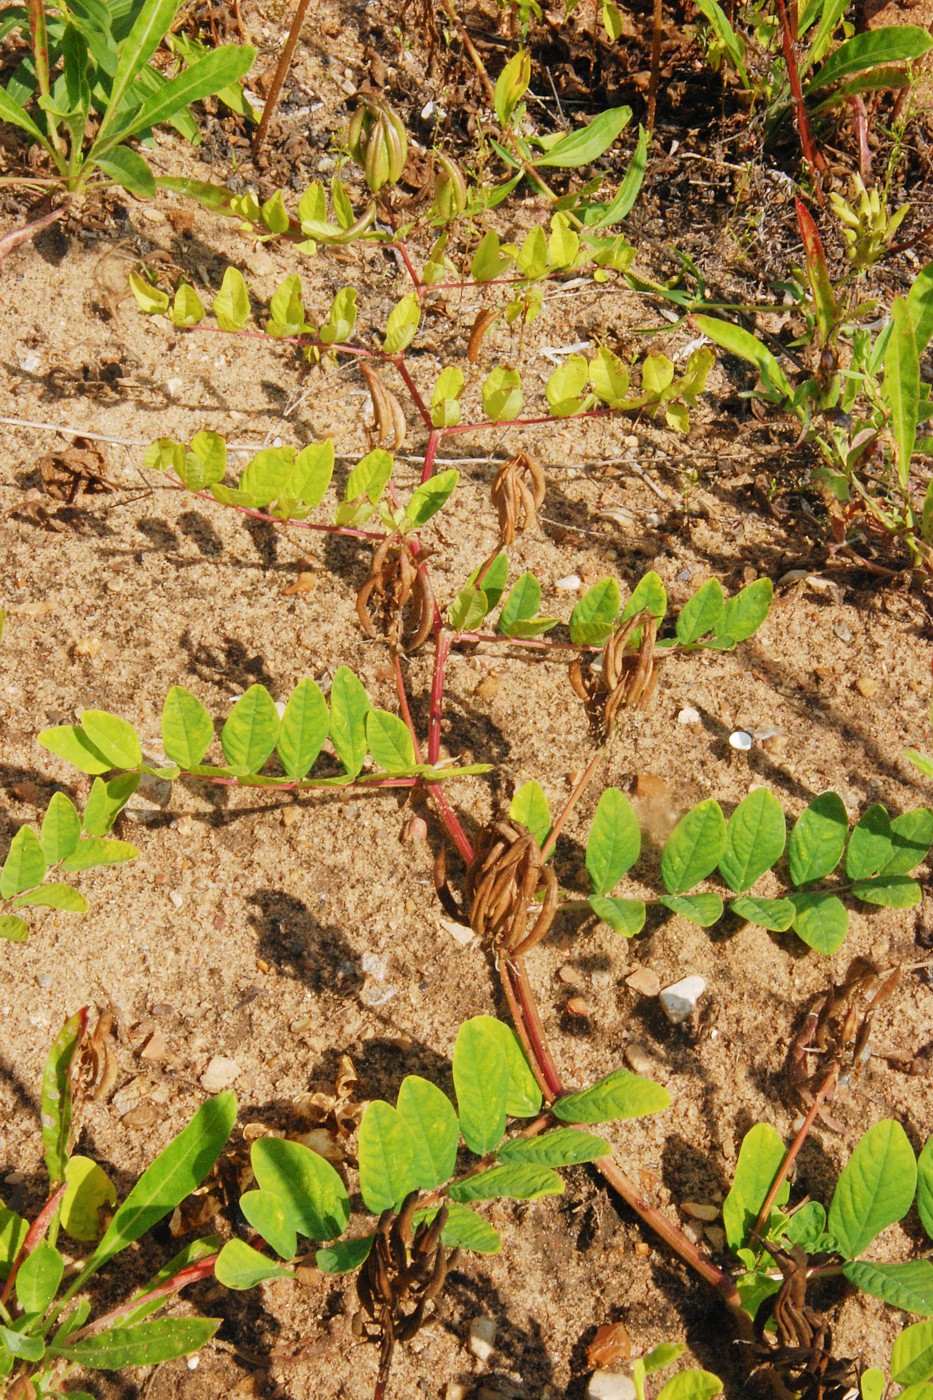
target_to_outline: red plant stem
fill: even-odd
[[[398,252],[412,281],[414,289],[420,300],[424,295],[426,289],[422,280],[416,271],[403,241],[399,240],[392,244]]]
[[[812,1128],[821,1107],[827,1096],[835,1085],[838,1075],[838,1066],[833,1066],[816,1092],[813,1102],[793,1142],[787,1151],[779,1169],[772,1182],[755,1222],[751,1235],[760,1235],[766,1225],[778,1193]]]
[[[425,451],[421,481],[421,485],[429,480],[433,474],[434,464],[438,449],[443,435],[442,431],[432,427]]]
[[[96,1319],[85,1327],[69,1336],[69,1343],[92,1336],[119,1322],[121,1318],[131,1314],[144,1304],[167,1297],[194,1283],[202,1281],[212,1275],[218,1256],[216,1252],[187,1267],[150,1291],[136,1296],[112,1311]]]
[[[66,1181],[51,1195],[31,1225],[9,1273],[0,1296],[0,1304],[5,1304],[9,1297],[21,1265],[46,1235],[67,1187]]]
[[[420,743],[412,718],[402,673],[400,657],[397,653],[393,656],[393,665],[401,715],[411,735],[412,739],[416,762],[421,765],[423,761]]]
[[[46,228],[63,217],[68,211],[66,206],[62,206],[28,223],[10,231],[0,237],[0,262],[17,247],[33,239]]]
[[[343,526],[315,524],[307,521],[290,519],[286,521],[256,509],[232,503],[227,506],[250,517],[275,525],[307,529],[317,532],[344,535],[349,537],[380,541],[385,537],[381,533],[366,531]],[[216,498],[207,490],[191,493],[198,497],[216,503]],[[189,490],[183,482],[178,481],[178,489]],[[175,482],[177,478],[169,477],[170,481]]]
[[[394,365],[406,385],[418,411],[429,431],[433,432],[434,428],[431,418],[430,411],[410,374],[403,355],[386,355],[385,358]]]
[[[598,762],[601,756],[601,751],[597,749],[594,753],[589,763],[571,793],[562,811],[558,817],[542,848],[542,859],[546,861],[554,848],[557,839],[567,819],[593,777]]]
[[[281,91],[293,57],[310,0],[297,0],[296,8],[288,35],[277,65],[263,109],[263,113],[253,141],[253,152],[257,155],[263,144],[271,120],[277,108]]]
[[[803,154],[814,175],[815,191],[820,205],[826,203],[820,177],[827,169],[825,159],[815,144],[812,135],[798,68],[796,51],[797,41],[797,0],[789,0],[789,9],[784,0],[776,0],[782,35],[782,46],[792,95]]]
[[[430,705],[429,736],[428,743],[428,763],[437,764],[440,750],[441,722],[446,665],[453,639],[446,632],[440,631],[436,639],[435,656]]]

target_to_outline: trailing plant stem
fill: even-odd
[[[561,830],[594,775],[600,756],[600,751],[596,750],[586,768],[576,784],[545,842],[542,848],[542,858],[546,861],[553,850]]]
[[[808,1111],[772,1182],[761,1208],[752,1231],[752,1236],[759,1236],[766,1226],[779,1191],[810,1132],[824,1102],[835,1086],[839,1072],[838,1066],[834,1065],[824,1079],[815,1094],[813,1102]]]
[[[286,42],[279,59],[263,109],[263,113],[253,141],[253,153],[257,155],[263,144],[271,120],[277,108],[281,90],[290,67],[310,0],[297,0],[296,8]]]

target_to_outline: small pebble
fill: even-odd
[[[283,808],[281,812],[281,822],[284,827],[289,828],[294,825],[298,818],[299,813],[299,809],[296,804],[292,804]]]
[[[171,890],[169,893],[169,898],[176,909],[180,909],[184,902],[182,894],[176,890]]]
[[[710,1225],[705,1228],[704,1233],[708,1242],[714,1249],[721,1250],[725,1247],[726,1239],[725,1231],[721,1227]]]
[[[183,391],[186,383],[182,377],[173,377],[166,381],[164,388],[168,397],[172,399],[177,399]]]
[[[557,974],[560,981],[565,984],[572,985],[576,983],[578,979],[578,975],[575,969],[569,963],[563,963],[559,969]]]
[[[169,1055],[168,1045],[161,1031],[157,1029],[149,1036],[140,1052],[140,1057],[152,1061],[158,1061],[167,1059]]]
[[[633,1380],[624,1374],[603,1370],[597,1370],[591,1375],[586,1392],[587,1400],[636,1400],[637,1394]]]
[[[469,1347],[475,1357],[482,1363],[488,1362],[494,1352],[497,1329],[497,1325],[494,1320],[484,1317],[476,1317],[471,1321],[469,1336]]]
[[[612,984],[612,976],[609,971],[601,969],[594,971],[591,975],[591,981],[594,987],[601,990],[607,990]]]
[[[714,1222],[719,1216],[719,1207],[713,1204],[685,1201],[680,1204],[683,1211],[694,1218],[707,1222]]]
[[[745,731],[741,730],[736,730],[731,733],[729,737],[729,743],[732,748],[739,751],[747,751],[751,749],[754,741],[751,735]]]
[[[703,1232],[702,1228],[694,1224],[688,1223],[683,1226],[683,1233],[693,1244],[698,1244],[703,1236]]]
[[[628,1360],[632,1354],[632,1339],[623,1321],[601,1325],[587,1348],[587,1364],[595,1369],[612,1366],[620,1361]]]
[[[566,1007],[567,1012],[571,1015],[578,1018],[584,1019],[589,1016],[589,1009],[585,1000],[580,997],[569,998]]]
[[[700,723],[701,717],[699,712],[694,706],[686,706],[678,713],[678,722],[683,725],[694,725]]]
[[[845,622],[839,621],[834,624],[833,629],[833,633],[838,639],[844,643],[851,643],[852,639],[852,633],[850,628]]]
[[[449,1382],[446,1387],[444,1394],[444,1400],[467,1400],[470,1387],[465,1384],[457,1382]]]
[[[645,1046],[636,1040],[627,1044],[624,1049],[624,1058],[632,1071],[646,1077],[650,1077],[654,1068],[652,1059]]]
[[[41,973],[43,974],[37,974],[35,978],[36,984],[42,989],[47,989],[53,985],[53,975]]]
[[[671,1024],[678,1025],[685,1021],[694,1011],[698,1001],[705,991],[707,985],[705,979],[698,975],[691,975],[663,989],[659,994],[662,1007]]]
[[[385,955],[368,952],[361,957],[361,968],[363,973],[380,982],[384,981],[387,971],[387,959]]]
[[[579,575],[574,574],[563,577],[557,580],[554,585],[557,590],[569,592],[574,592],[579,590],[582,585],[582,581]]]
[[[879,688],[879,684],[874,678],[866,676],[859,676],[855,683],[857,689],[862,696],[867,699],[873,698],[876,694]]]
[[[202,1087],[209,1093],[218,1093],[232,1086],[241,1073],[239,1065],[231,1058],[221,1055],[216,1055],[210,1061],[200,1080]]]
[[[26,373],[33,373],[39,370],[41,366],[41,358],[36,351],[31,349],[23,352],[20,357],[18,363],[21,370]]]
[[[643,995],[649,997],[657,996],[660,990],[660,980],[657,974],[651,969],[640,967],[625,978],[626,985]]]
[[[467,946],[473,942],[476,936],[470,927],[451,920],[440,919],[441,927],[453,937],[456,942],[462,946]]]
[[[360,991],[360,997],[364,1004],[373,1007],[381,1006],[397,995],[397,988],[388,984],[380,986],[373,984],[368,984]]]

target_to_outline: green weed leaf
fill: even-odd
[[[861,1260],[854,1260],[843,1264],[842,1273],[853,1283],[864,1292],[905,1311],[926,1316],[933,1314],[933,1263],[926,1258],[900,1263],[882,1264]]]
[[[627,124],[632,114],[631,108],[623,106],[608,109],[596,116],[587,126],[575,129],[562,137],[542,156],[536,156],[534,163],[539,166],[549,167],[572,168],[591,163],[596,160],[610,147]]]
[[[912,908],[920,903],[922,895],[921,888],[917,881],[905,876],[880,876],[873,879],[853,881],[851,892],[853,896],[863,902],[882,907],[901,909]]]
[[[531,780],[518,789],[513,796],[510,806],[510,818],[526,827],[534,837],[539,847],[543,846],[551,827],[551,816],[548,801],[540,785],[536,781]]]
[[[933,38],[923,29],[916,26],[897,25],[855,35],[843,42],[814,74],[804,90],[806,94],[818,88],[825,87],[851,76],[863,73],[874,67],[913,60],[920,57],[933,46]]]
[[[571,1123],[601,1123],[645,1116],[664,1110],[671,1104],[670,1095],[662,1086],[629,1071],[620,1069],[613,1072],[587,1089],[557,1099],[552,1107],[553,1114],[560,1120]]]
[[[287,1202],[273,1190],[251,1190],[241,1194],[239,1206],[246,1220],[283,1260],[291,1260],[297,1252],[297,1230],[291,1218]]]
[[[657,902],[674,913],[702,927],[710,927],[721,919],[724,911],[723,899],[716,893],[706,892],[689,895],[671,895],[659,898]]]
[[[330,735],[335,750],[348,775],[354,779],[361,770],[367,752],[366,717],[371,707],[368,695],[355,674],[346,667],[340,666],[334,676],[330,693]]]
[[[707,1400],[711,1397],[723,1393],[723,1382],[712,1373],[699,1369],[690,1369],[679,1373],[670,1379],[658,1394],[657,1400]]]
[[[683,646],[693,645],[702,637],[710,633],[719,634],[725,607],[725,599],[719,579],[711,578],[691,597],[679,614],[676,623],[676,634],[678,642]]]
[[[239,1239],[233,1239],[226,1242],[220,1252],[215,1267],[215,1276],[225,1287],[238,1291],[248,1290],[263,1281],[272,1278],[292,1276],[292,1271],[275,1262]]]
[[[442,1235],[443,1244],[449,1248],[461,1247],[478,1253],[489,1254],[499,1253],[501,1249],[501,1239],[496,1229],[481,1216],[466,1206],[454,1201],[448,1201],[448,1216]]]
[[[218,326],[221,330],[232,333],[239,332],[250,318],[251,309],[248,289],[241,272],[236,267],[228,266],[225,271],[220,290],[215,297],[212,304],[212,311]]]
[[[62,870],[72,873],[125,862],[136,858],[140,853],[137,847],[123,841],[93,837],[88,837],[81,840],[72,855],[62,862]]]
[[[25,920],[15,915],[0,915],[0,938],[12,942],[25,941],[28,936],[29,927]]]
[[[767,617],[773,596],[773,584],[769,578],[760,578],[752,582],[726,601],[721,620],[716,632],[717,638],[727,638],[737,643],[747,639],[755,633]]]
[[[361,1266],[371,1251],[374,1235],[370,1235],[356,1239],[339,1241],[316,1252],[316,1263],[322,1272],[337,1275],[352,1272]]]
[[[278,1138],[258,1138],[251,1147],[251,1162],[260,1190],[281,1202],[291,1227],[298,1234],[312,1240],[327,1241],[337,1237],[346,1229],[350,1212],[349,1201],[341,1178],[325,1159],[302,1144]]]
[[[90,836],[105,836],[112,828],[117,818],[139,786],[141,775],[137,773],[123,773],[107,781],[100,777],[95,778],[84,811],[82,823],[83,828]]]
[[[773,397],[791,399],[793,395],[791,387],[783,370],[771,351],[751,333],[734,324],[704,315],[692,315],[690,320],[697,330],[725,350],[756,367],[763,383]]]
[[[892,854],[879,872],[883,877],[909,873],[927,857],[933,837],[933,810],[924,807],[911,810],[894,819],[891,823]]]
[[[70,1150],[73,1107],[70,1075],[73,1058],[85,1032],[88,1014],[82,1010],[71,1016],[63,1025],[51,1047],[44,1067],[41,1095],[41,1114],[44,1161],[53,1189],[65,1180],[66,1166]]]
[[[454,1172],[459,1138],[459,1124],[453,1107],[446,1095],[433,1083],[418,1076],[407,1076],[400,1087],[397,1103],[397,1112],[409,1130],[417,1166],[417,1180],[414,1184],[423,1189],[430,1190],[446,1182]]]
[[[318,756],[328,735],[330,721],[326,702],[320,689],[313,679],[306,678],[298,683],[288,701],[282,719],[276,749],[284,770],[288,777],[294,781],[301,781],[310,770]]]
[[[38,907],[55,909],[65,912],[84,914],[88,907],[87,902],[80,892],[64,882],[53,882],[38,887],[15,898],[13,902],[14,908]]]
[[[91,775],[103,774],[110,771],[114,766],[92,742],[83,729],[77,726],[60,726],[42,731],[38,736],[38,742],[50,752],[63,758],[84,773]]]
[[[523,1162],[555,1168],[593,1161],[610,1153],[612,1149],[610,1144],[602,1138],[575,1128],[560,1128],[531,1138],[518,1138],[504,1144],[497,1154],[500,1162]]]
[[[101,1167],[91,1159],[81,1156],[71,1156],[65,1165],[65,1178],[68,1184],[61,1206],[61,1227],[74,1239],[89,1242],[95,1242],[101,1235],[100,1209],[105,1206],[114,1207],[117,1199],[116,1188]]]
[[[773,932],[784,932],[790,929],[796,916],[796,909],[789,899],[766,899],[743,896],[731,901],[728,908],[738,917]]]
[[[228,764],[242,768],[249,773],[258,773],[275,748],[280,732],[280,719],[275,703],[267,689],[263,685],[253,684],[236,702],[221,732],[221,745]]]
[[[734,1253],[744,1246],[785,1156],[784,1142],[769,1124],[757,1124],[746,1134],[741,1145],[732,1186],[723,1204],[722,1215],[728,1245]],[[775,1207],[779,1208],[788,1202],[790,1183],[784,1180],[775,1199]]]
[[[80,838],[81,823],[75,806],[65,794],[56,791],[51,798],[41,826],[39,839],[46,859],[49,865],[55,865],[73,852]]]
[[[846,854],[845,870],[848,878],[854,880],[864,880],[878,874],[890,859],[892,854],[891,821],[883,804],[873,804],[867,808],[851,833]]]
[[[56,1296],[64,1271],[64,1260],[58,1250],[46,1240],[41,1240],[23,1262],[16,1276],[15,1292],[20,1305],[25,1314],[43,1314]]]
[[[506,599],[498,620],[498,629],[503,635],[513,637],[529,637],[548,631],[556,624],[556,620],[536,617],[541,598],[540,586],[535,576],[528,571],[519,577]]]
[[[487,418],[494,422],[508,421],[518,417],[524,404],[524,397],[521,386],[521,377],[517,370],[500,366],[493,369],[483,382],[482,389],[483,410]]]
[[[917,1210],[922,1224],[928,1236],[933,1240],[933,1137],[929,1137],[919,1155],[918,1169]]]
[[[377,767],[391,773],[407,772],[415,766],[415,756],[412,736],[406,724],[397,715],[378,709],[370,709],[366,715],[365,728],[368,748]]]
[[[110,768],[133,769],[142,764],[142,752],[139,739],[133,726],[123,719],[103,711],[86,710],[81,713],[81,726],[91,743],[109,762]]]
[[[184,770],[188,770],[201,763],[214,737],[213,723],[208,712],[197,698],[181,686],[173,686],[167,694],[162,713],[162,741],[165,752],[170,760]]]
[[[908,1385],[928,1381],[933,1375],[933,1321],[925,1321],[904,1327],[894,1341],[891,1353],[891,1378],[899,1384]]]
[[[848,929],[848,914],[842,901],[834,894],[816,891],[789,892],[786,898],[794,906],[795,914],[792,928],[802,941],[819,953],[828,956],[837,951],[845,939]]]
[[[894,439],[899,481],[902,489],[906,489],[909,479],[911,458],[914,450],[919,412],[920,390],[920,365],[916,339],[906,298],[902,296],[895,296],[892,306],[892,319],[893,329],[886,353],[883,391],[891,416],[891,428]]]
[[[625,622],[642,610],[648,611],[661,622],[667,610],[667,595],[663,582],[658,574],[652,570],[642,577],[622,610],[619,622]],[[633,640],[633,645],[637,643],[637,633]]]
[[[801,815],[793,828],[788,844],[788,860],[791,879],[794,885],[801,886],[822,879],[833,871],[841,859],[848,834],[848,820],[842,798],[834,791],[827,791],[816,797]]]
[[[406,506],[405,515],[409,522],[416,528],[420,528],[436,513],[442,508],[454,490],[459,479],[459,473],[455,470],[448,470],[438,474],[417,488]]]
[[[367,1208],[375,1213],[398,1206],[406,1195],[421,1184],[418,1158],[411,1127],[395,1108],[381,1100],[374,1100],[367,1105],[359,1129],[360,1190]]]
[[[125,1368],[154,1365],[196,1351],[206,1344],[221,1325],[221,1319],[187,1318],[162,1318],[149,1320],[130,1327],[115,1327],[93,1336],[66,1343],[60,1348],[50,1348],[51,1354],[58,1354],[75,1364],[103,1370],[121,1370]]]
[[[393,309],[388,318],[386,335],[383,344],[383,351],[389,355],[398,355],[410,345],[418,329],[421,313],[420,303],[416,294],[412,292],[403,297]]]
[[[643,927],[646,919],[646,904],[640,900],[616,898],[594,895],[589,897],[588,904],[594,914],[616,932],[628,938],[637,935]]]
[[[0,874],[0,898],[9,899],[39,884],[44,879],[47,867],[42,845],[38,836],[29,826],[23,826],[17,831],[12,840]]]
[[[509,1086],[509,1066],[501,1054],[501,1036],[492,1028],[501,1024],[488,1017],[476,1017],[464,1023],[458,1032],[453,1055],[453,1074],[462,1136],[468,1147],[480,1156],[497,1148],[505,1133],[506,1109]]]
[[[614,578],[608,577],[600,580],[581,597],[573,610],[569,624],[571,641],[577,646],[601,645],[608,639],[620,609],[621,597],[618,583]]]
[[[391,454],[382,449],[375,449],[364,456],[351,472],[348,478],[345,490],[345,501],[350,504],[364,495],[371,505],[377,505],[382,496],[392,474],[393,460]]]
[[[631,803],[620,790],[611,787],[604,790],[598,802],[586,847],[585,864],[596,895],[607,895],[639,858],[641,846],[641,835],[638,820]]]
[[[859,1255],[884,1228],[902,1218],[911,1207],[917,1183],[917,1167],[913,1150],[903,1128],[895,1120],[884,1120],[868,1130],[856,1146],[839,1177],[828,1212],[828,1229],[843,1255],[851,1259]]]
[[[768,789],[758,788],[740,802],[727,823],[725,851],[719,863],[720,873],[731,890],[740,892],[750,889],[759,877],[779,860],[784,851],[786,842],[786,822],[780,803]]]
[[[685,893],[711,873],[723,857],[726,847],[726,825],[720,806],[711,799],[706,799],[691,810],[679,821],[664,846],[661,857],[661,872],[664,885],[669,894]]]
[[[452,1184],[449,1189],[449,1198],[460,1203],[506,1198],[534,1200],[549,1195],[563,1194],[564,1184],[560,1176],[549,1168],[523,1163],[507,1163],[496,1166]]]

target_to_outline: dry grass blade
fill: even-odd
[[[474,859],[467,872],[466,889],[470,925],[480,938],[491,940],[495,949],[515,958],[527,952],[550,930],[556,911],[558,887],[553,870],[544,864],[541,850],[533,836],[522,825],[499,819],[485,827],[477,840]],[[544,884],[544,898],[532,927],[528,928],[530,907],[538,888]]]
[[[369,607],[374,597],[378,606],[379,629],[395,651],[407,652],[415,650],[426,641],[434,625],[435,613],[434,595],[427,573],[421,566],[427,555],[425,550],[412,551],[408,543],[397,536],[387,536],[374,553],[370,574],[357,595],[357,612],[367,636],[375,637],[377,629]]]
[[[500,540],[503,545],[511,545],[517,533],[537,526],[537,511],[544,502],[546,491],[545,476],[540,464],[523,451],[502,463],[491,487],[491,500],[497,511]]]
[[[604,738],[610,734],[622,707],[645,708],[653,695],[657,682],[657,667],[654,656],[658,625],[657,619],[648,610],[643,610],[619,626],[608,639],[598,662],[584,670],[579,659],[572,661],[569,670],[571,684],[586,706],[589,716]],[[640,628],[642,635],[637,649],[628,645]]]
[[[467,357],[470,364],[475,365],[479,359],[482,340],[486,333],[500,316],[501,312],[493,308],[486,307],[480,310],[473,323],[467,346]]]

